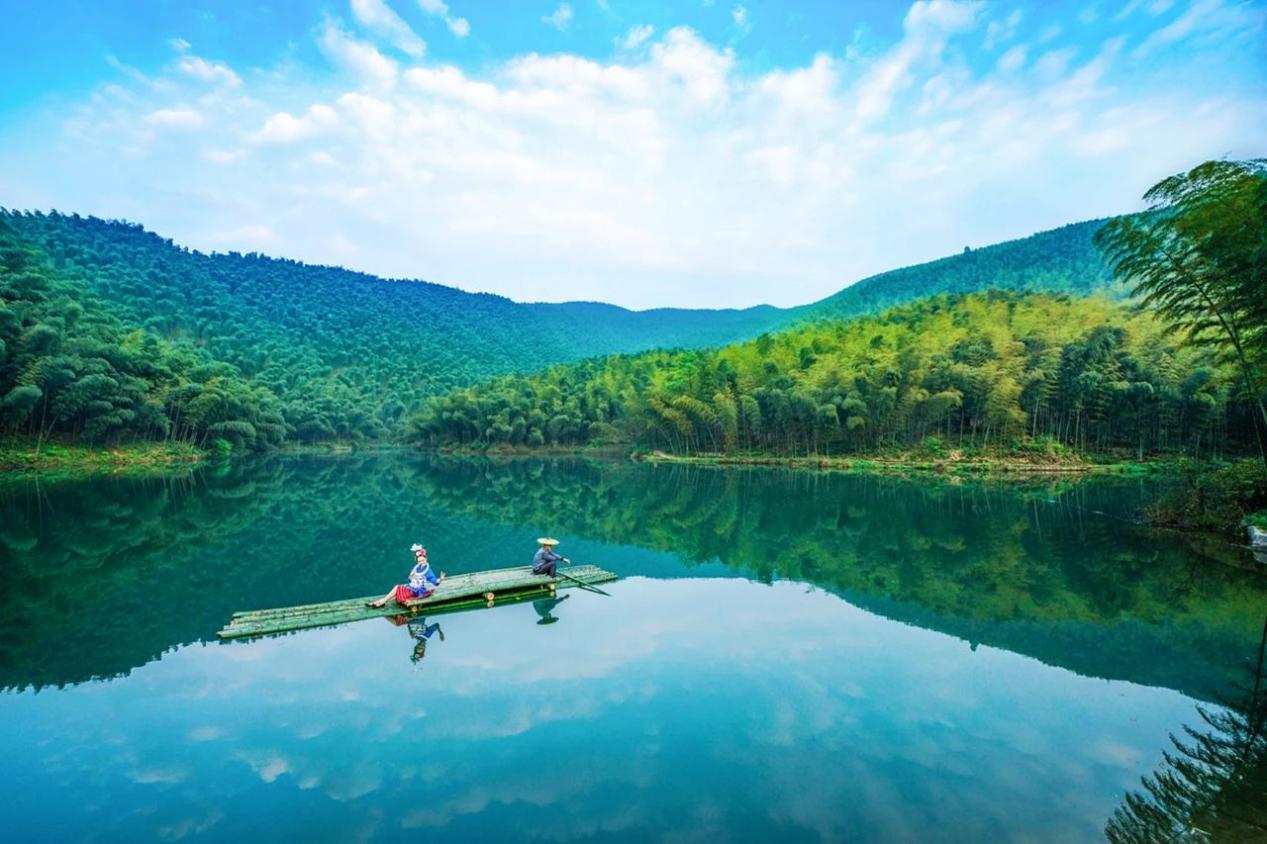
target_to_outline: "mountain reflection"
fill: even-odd
[[[410,542],[425,539],[433,560],[451,573],[526,562],[540,530],[558,531],[577,553],[594,553],[622,575],[681,576],[697,571],[807,582],[876,614],[1027,655],[1086,674],[1174,688],[1203,699],[1230,689],[1248,642],[1255,642],[1267,593],[1262,576],[1222,564],[1228,551],[1152,535],[1096,511],[1128,510],[1142,482],[1100,481],[1019,489],[773,470],[733,471],[564,460],[489,461],[398,454],[327,458],[275,457],[171,479],[102,479],[54,484],[19,483],[0,487],[0,688],[61,685],[125,673],[176,646],[210,639],[233,610],[379,593],[408,570]],[[559,619],[552,607],[537,610],[538,624]],[[83,647],[85,624],[93,631],[92,648]]]

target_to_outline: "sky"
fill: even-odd
[[[341,0],[239,3],[162,0],[0,0],[0,206],[127,218],[193,249],[258,252],[537,301],[599,300],[635,308],[793,305],[820,299],[867,275],[1086,219],[1137,210],[1152,183],[1210,158],[1267,156],[1267,0],[1144,0],[1053,2],[630,0],[479,2],[472,0]]]

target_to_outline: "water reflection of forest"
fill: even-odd
[[[764,580],[779,577],[805,581],[888,617],[1029,655],[1085,673],[1171,687],[1206,700],[1226,686],[1257,633],[1267,592],[1262,576],[1211,560],[1208,552],[1133,529],[1094,511],[1128,509],[1139,483],[1093,483],[1022,490],[776,470],[726,470],[557,460],[491,461],[394,455],[332,458],[271,458],[172,479],[103,479],[53,485],[9,484],[0,495],[0,688],[72,683],[126,672],[175,646],[210,638],[231,611],[254,606],[327,600],[377,591],[396,568],[416,526],[426,525],[435,559],[465,559],[468,569],[507,564],[506,531],[547,526],[570,537],[666,552],[690,565],[720,562],[736,573]],[[621,574],[639,574],[636,564],[625,564]]]
[[[1218,707],[1198,706],[1199,724],[1184,726],[1182,737],[1171,736],[1171,746],[1158,770],[1142,779],[1141,789],[1128,794],[1104,827],[1107,839],[1115,844],[1153,844],[1157,842],[1267,842],[1267,679],[1264,674],[1267,651],[1267,622],[1265,618],[1256,656],[1235,694]]]

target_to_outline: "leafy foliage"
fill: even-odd
[[[495,375],[539,370],[548,365],[595,356],[656,348],[717,346],[820,317],[872,313],[885,306],[937,292],[1009,287],[1085,291],[1105,283],[1103,268],[1087,246],[1094,223],[1082,224],[867,279],[818,304],[786,310],[769,307],[717,311],[668,309],[634,312],[601,303],[521,304],[497,296],[468,293],[421,281],[388,281],[334,267],[314,266],[252,254],[204,254],[186,249],[134,225],[75,215],[0,212],[12,235],[48,257],[39,273],[55,273],[62,289],[77,285],[88,297],[81,306],[108,310],[122,327],[143,329],[142,335],[197,356],[221,376],[243,380],[274,397],[283,436],[301,440],[387,438],[429,397]],[[212,435],[244,448],[273,440],[277,431],[253,439],[239,407],[219,408],[207,397],[193,410],[218,416],[198,429],[219,425]],[[161,436],[157,407],[146,412],[149,425],[110,415],[102,405],[94,405],[103,421],[74,429],[86,436]],[[570,435],[568,418],[550,418],[523,434],[524,441],[555,441]],[[0,395],[11,428],[33,408],[31,392]],[[721,404],[719,424],[737,433],[746,408]],[[79,388],[67,401],[96,402],[90,392],[115,389],[104,382]],[[700,407],[666,408],[665,418],[698,418]],[[30,348],[53,339],[42,329],[28,337]],[[0,336],[0,359],[14,352]]]
[[[1267,507],[1267,482],[1260,463],[1246,459],[1222,465],[1198,464],[1181,466],[1175,486],[1151,504],[1143,513],[1150,524],[1187,530],[1223,531],[1242,538],[1244,527],[1259,508]]]
[[[278,400],[268,389],[247,380],[234,366],[214,361],[206,351],[187,341],[167,342],[148,330],[127,327],[90,292],[52,268],[44,255],[21,240],[7,223],[0,219],[0,430],[42,438],[57,432],[95,442],[127,436],[204,443],[208,436],[220,436],[239,446],[268,446],[280,442],[286,432]]]
[[[659,351],[555,367],[537,375],[505,377],[431,400],[413,422],[413,438],[426,444],[567,445],[623,441],[680,452],[760,451],[787,454],[839,454],[919,444],[938,457],[950,446],[967,449],[1018,443],[1030,438],[1083,451],[1128,447],[1139,453],[1185,449],[1201,454],[1245,447],[1250,430],[1249,409],[1229,399],[1224,372],[1208,350],[1194,349],[1173,338],[1152,317],[1106,300],[996,293],[937,297],[850,322],[821,322],[712,351]]]
[[[1267,405],[1264,401],[1264,368],[1267,364],[1267,215],[1267,160],[1241,161],[1211,161],[1158,183],[1145,196],[1152,210],[1151,214],[1111,221],[1097,236],[1118,276],[1132,283],[1145,302],[1170,324],[1186,332],[1193,342],[1217,348],[1237,367],[1246,398],[1256,406],[1255,426],[1262,458],[1267,467]]]

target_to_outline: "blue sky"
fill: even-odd
[[[820,298],[868,274],[1087,218],[1132,210],[1152,182],[1207,158],[1267,156],[1267,3],[1230,0],[1123,0],[1119,2],[623,2],[619,0],[489,3],[437,0],[333,0],[318,3],[64,2],[6,3],[0,46],[0,205],[125,217],[198,249],[252,250],[536,300],[598,299],[632,306],[794,304]]]

